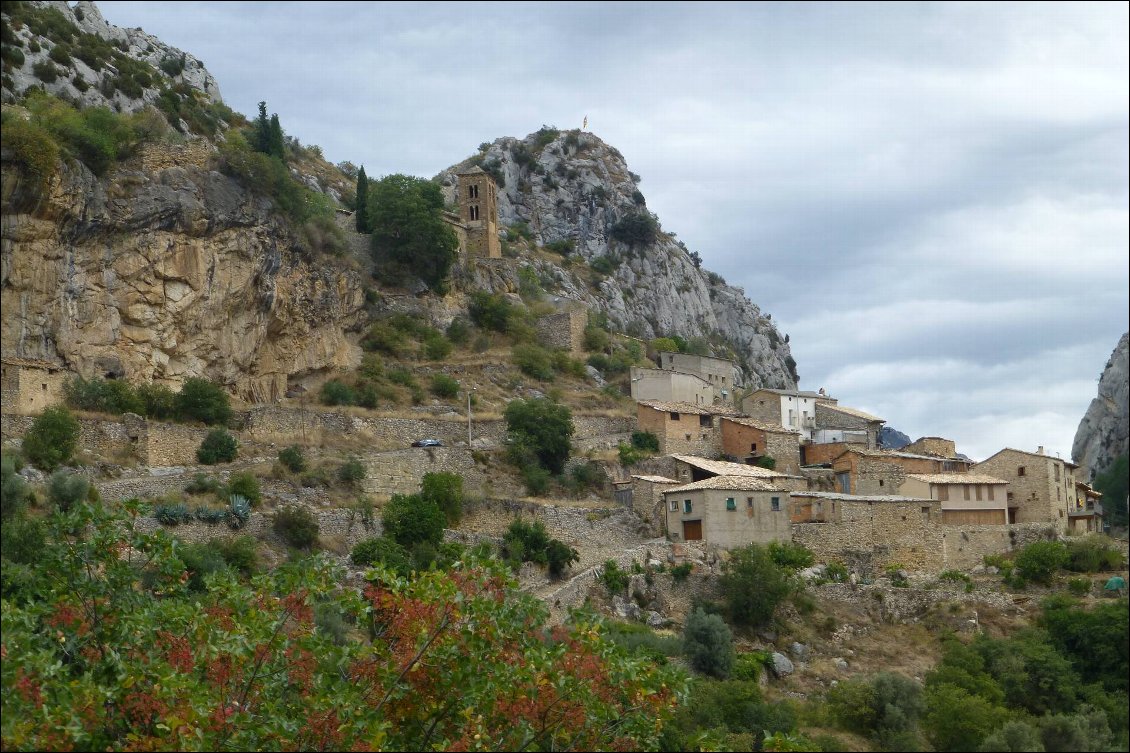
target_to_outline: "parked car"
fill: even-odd
[[[421,439],[413,442],[412,447],[442,447],[443,443],[439,440],[435,439]]]

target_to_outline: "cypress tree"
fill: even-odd
[[[355,215],[357,232],[364,233],[370,232],[367,207],[368,179],[364,167],[361,166],[358,173],[356,191],[356,208]]]
[[[269,154],[270,138],[270,123],[267,114],[265,100],[258,103],[259,114],[255,122],[255,142],[252,146],[256,151]]]
[[[276,156],[285,162],[285,149],[282,129],[277,114],[272,114],[270,120],[268,150],[266,152],[272,156]]]

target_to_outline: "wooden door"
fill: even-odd
[[[684,540],[690,541],[702,539],[702,520],[691,520],[689,521],[683,521],[683,530]]]

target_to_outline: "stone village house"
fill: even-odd
[[[1077,499],[1075,471],[1079,466],[1061,458],[1048,456],[1040,446],[1035,453],[1009,448],[1005,448],[975,466],[976,471],[1007,480],[1009,484],[1007,505],[1010,523],[1053,523],[1061,533],[1068,529],[1068,510],[1077,507]]]
[[[767,543],[771,541],[787,541],[791,539],[788,508],[789,490],[771,481],[750,476],[715,476],[664,490],[663,495],[665,501],[668,538],[673,541],[702,541],[724,548],[731,548],[753,543]]]

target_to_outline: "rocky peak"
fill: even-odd
[[[127,29],[108,23],[94,3],[85,0],[72,7],[62,0],[39,0],[26,3],[25,13],[39,17],[61,15],[64,24],[21,24],[5,4],[5,23],[12,25],[22,63],[13,65],[4,80],[3,101],[11,101],[33,86],[40,86],[47,92],[85,106],[106,106],[122,112],[134,112],[154,103],[163,88],[183,85],[213,103],[222,102],[218,84],[199,59],[137,28]],[[94,56],[79,51],[93,47],[83,43],[83,35],[91,35],[110,43],[113,52],[142,65],[128,72],[122,70],[121,59],[107,58],[91,64]],[[62,39],[60,29],[72,25],[78,36]],[[58,45],[66,45],[68,54],[52,53]],[[131,82],[122,87],[123,75]]]
[[[1114,460],[1128,451],[1128,427],[1130,417],[1130,333],[1125,333],[1120,339],[1105,367],[1098,384],[1098,394],[1092,401],[1080,423],[1073,443],[1072,456],[1074,461],[1086,467],[1094,476],[1108,470]]]
[[[548,271],[563,284],[557,292],[578,299],[607,314],[611,323],[625,333],[645,339],[675,334],[686,338],[700,336],[728,346],[736,355],[748,386],[794,388],[798,379],[787,341],[741,288],[729,285],[719,276],[702,268],[698,256],[662,228],[657,217],[648,211],[639,176],[630,171],[621,153],[591,133],[544,128],[523,138],[505,137],[483,145],[479,153],[438,175],[449,201],[455,203],[456,173],[477,164],[493,175],[499,186],[499,218],[501,226],[528,228],[536,245],[568,244],[569,256],[603,271],[597,287],[567,284],[568,268]]]

